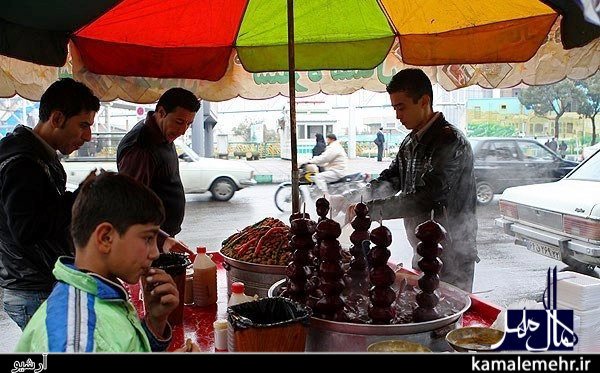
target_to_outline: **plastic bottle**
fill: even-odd
[[[245,288],[244,283],[240,282],[235,282],[231,284],[231,294],[230,298],[228,302],[228,307],[230,307],[238,304],[255,300],[257,297],[249,296],[244,294]]]
[[[197,247],[197,255],[194,260],[193,267],[194,271],[193,278],[193,294],[194,304],[197,306],[209,306],[216,303],[217,299],[217,269],[216,265],[206,253],[206,247]]]

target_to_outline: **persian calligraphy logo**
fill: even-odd
[[[47,370],[47,353],[42,354],[43,363],[37,363],[37,367],[35,362],[30,358],[25,361],[15,361],[11,373],[23,373],[27,371],[31,371],[34,373],[38,373]]]
[[[497,350],[542,352],[547,351],[572,351],[578,339],[574,331],[574,310],[558,309],[556,296],[557,292],[557,271],[556,267],[547,271],[547,286],[544,296],[544,309],[523,310],[507,310],[504,339],[492,348]]]

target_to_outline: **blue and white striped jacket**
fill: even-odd
[[[58,281],[49,297],[40,307],[27,325],[15,351],[22,352],[135,352],[165,351],[171,339],[159,340],[148,330],[144,322],[140,320],[135,309],[129,300],[128,294],[122,286],[93,273],[85,273],[75,268],[73,258],[61,257],[56,263],[53,272]]]

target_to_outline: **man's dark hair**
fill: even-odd
[[[330,133],[326,135],[326,137],[333,140],[337,140],[337,138],[335,134],[331,133]]]
[[[409,69],[404,69],[395,74],[386,88],[388,93],[405,92],[413,101],[415,104],[425,94],[429,95],[430,99],[430,106],[433,107],[433,91],[431,82],[423,70],[414,68],[407,68]]]
[[[81,248],[86,245],[90,237],[98,225],[104,222],[108,222],[114,226],[119,235],[123,235],[133,224],[154,224],[159,225],[163,222],[165,214],[163,204],[157,195],[151,190],[131,177],[113,172],[102,172],[96,179],[86,183],[82,186],[73,206],[72,211],[71,233],[76,247]]]
[[[156,111],[160,105],[164,109],[166,114],[167,114],[173,111],[178,107],[180,107],[186,110],[193,112],[197,112],[200,107],[200,102],[196,96],[191,92],[182,88],[176,87],[168,90],[160,97],[156,105]]]
[[[91,111],[98,112],[100,107],[99,100],[93,93],[89,87],[82,83],[69,78],[62,78],[52,84],[43,94],[40,101],[39,112],[39,118],[41,122],[49,121],[50,116],[53,111],[59,111],[68,119],[85,111]]]

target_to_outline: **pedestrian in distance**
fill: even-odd
[[[561,157],[561,158],[565,158],[568,147],[567,143],[563,140],[562,140],[558,148],[559,149],[559,153]]]
[[[383,127],[380,127],[376,135],[374,142],[377,146],[377,161],[380,162],[382,161],[384,146],[385,141],[385,137],[383,131]]]
[[[73,202],[79,191],[70,192],[66,190],[66,174],[57,153],[69,155],[91,140],[91,128],[100,106],[99,100],[86,85],[69,78],[64,78],[51,84],[41,97],[39,109],[39,120],[33,129],[20,125],[0,141],[0,240],[0,285],[4,290],[3,299],[4,309],[22,330],[38,307],[49,295],[56,281],[51,270],[59,256],[73,254],[73,248],[69,228]],[[96,176],[92,171],[85,180],[92,179]]]
[[[324,152],[326,148],[327,143],[326,145],[323,135],[320,133],[316,133],[315,135],[316,143],[312,150],[312,156],[315,157],[320,155]]]

